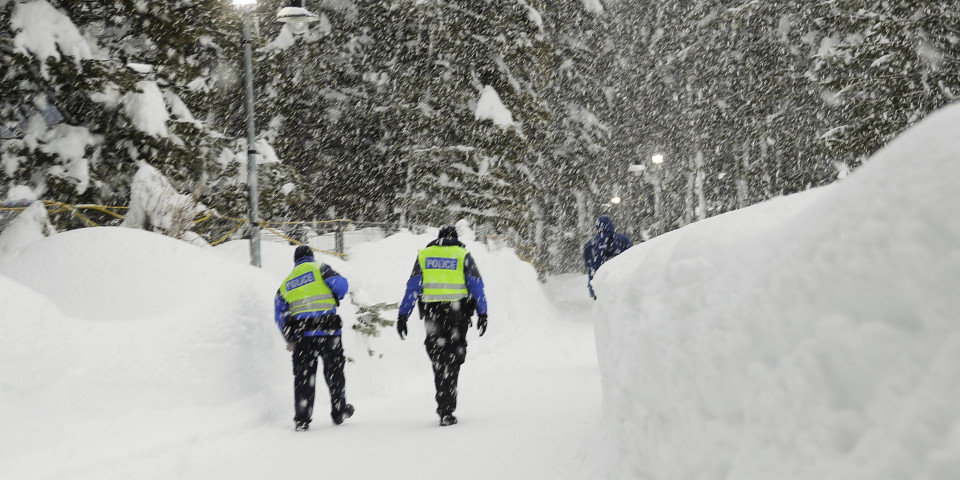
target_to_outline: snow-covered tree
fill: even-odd
[[[287,39],[288,31],[264,28],[269,42],[259,51],[265,109],[278,131],[277,150],[302,174],[307,185],[310,216],[347,216],[358,220],[400,221],[412,224],[439,224],[467,218],[482,231],[524,230],[529,216],[533,154],[527,130],[534,132],[544,115],[535,86],[544,46],[538,23],[531,21],[530,8],[513,1],[502,0],[482,2],[356,2],[356,10],[325,9],[319,25],[302,37]]]
[[[823,137],[840,161],[855,166],[905,129],[932,111],[957,99],[960,89],[960,35],[957,30],[960,14],[953,2],[915,0],[898,2],[878,2],[867,8],[848,2],[810,8],[820,21],[820,27],[827,31],[821,37],[813,71],[815,77],[839,112],[833,119]]]
[[[580,268],[582,243],[593,231],[594,220],[600,206],[609,200],[621,178],[617,178],[619,162],[610,153],[613,140],[612,112],[625,106],[613,68],[616,53],[608,17],[580,2],[529,2],[531,15],[536,13],[542,24],[542,31],[554,51],[549,58],[543,105],[549,116],[539,129],[532,134],[536,155],[535,169],[539,191],[534,201],[538,230],[535,245],[539,264],[554,271]]]
[[[222,159],[240,148],[231,137],[215,130],[218,122],[210,122],[210,85],[225,76],[231,57],[238,58],[239,13],[225,1],[201,1],[183,0],[167,2],[109,1],[74,2],[33,0],[2,3],[0,15],[9,29],[0,36],[0,51],[5,73],[0,80],[3,101],[0,113],[3,123],[3,189],[18,185],[30,186],[42,199],[65,202],[126,205],[130,200],[130,186],[139,161],[158,169],[181,192],[195,194],[206,204],[225,213],[238,215],[246,210],[246,190],[240,166]],[[293,180],[272,181],[277,167],[266,166],[264,208],[267,215],[288,209],[280,186]],[[64,226],[83,226],[69,214],[54,215],[54,222]],[[241,90],[233,85],[235,97]]]

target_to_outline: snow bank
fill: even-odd
[[[5,433],[0,441],[0,471],[19,471],[54,456],[65,465],[112,461],[116,451],[129,453],[130,443],[138,448],[156,448],[167,442],[210,434],[240,424],[260,422],[274,414],[287,416],[273,379],[289,370],[282,342],[273,325],[270,292],[277,282],[269,274],[223,259],[181,241],[139,230],[106,227],[73,230],[38,241],[0,259],[0,321],[4,335],[0,336],[0,418]]]
[[[594,312],[604,391],[606,457],[594,458],[607,478],[849,479],[952,479],[960,469],[960,322],[960,214],[960,197],[955,184],[960,175],[960,147],[954,128],[960,121],[960,105],[938,112],[889,145],[852,176],[840,183],[705,220],[635,247],[603,267],[594,282],[599,298]]]
[[[276,285],[272,285],[268,293],[271,298],[279,286],[281,281],[288,275],[294,266],[293,255],[296,247],[285,243],[261,242],[261,259],[262,269],[276,279]],[[214,248],[214,252],[235,262],[248,265],[250,261],[250,240],[236,240],[223,243]],[[338,257],[315,252],[315,257],[320,261],[328,264],[340,273],[352,272],[343,260]],[[271,309],[271,322],[273,318]]]
[[[56,232],[48,217],[47,212],[42,202],[34,202],[31,206],[19,213],[13,221],[0,232],[0,256],[10,253],[17,249],[44,238]]]

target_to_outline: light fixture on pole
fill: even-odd
[[[259,202],[256,139],[255,116],[255,102],[253,82],[252,27],[252,14],[256,6],[257,0],[232,0],[234,5],[242,9],[242,40],[244,52],[244,74],[246,115],[247,161],[248,170],[247,175],[249,194],[251,233],[250,247],[251,265],[261,268]],[[292,0],[291,5],[280,10],[276,20],[285,23],[290,23],[292,33],[301,33],[306,30],[306,26],[309,22],[317,20],[318,16],[311,13],[304,8],[301,0]]]
[[[301,34],[305,32],[310,22],[318,21],[320,17],[304,8],[302,0],[291,0],[289,6],[281,8],[278,13],[276,18],[278,22],[285,23],[289,26],[291,33],[296,34]]]
[[[651,162],[655,164],[659,164],[663,163],[664,159],[664,155],[659,153],[655,154],[651,157]]]

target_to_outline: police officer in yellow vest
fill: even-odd
[[[333,423],[338,425],[354,414],[354,407],[346,402],[344,369],[345,359],[341,342],[342,322],[336,311],[337,306],[348,290],[348,281],[329,266],[316,261],[309,246],[301,245],[294,252],[295,267],[281,285],[275,297],[275,320],[287,344],[288,350],[292,351],[293,370],[295,378],[295,423],[297,431],[306,431],[311,423],[319,356],[323,363],[323,373],[330,393],[331,415]]]
[[[446,226],[440,229],[439,237],[420,251],[412,273],[407,283],[405,295],[400,307],[397,327],[401,340],[407,335],[407,321],[413,310],[414,302],[418,304],[420,317],[424,320],[426,333],[425,347],[432,363],[435,380],[437,409],[441,426],[457,424],[457,419],[453,414],[457,405],[457,386],[460,367],[465,361],[467,344],[466,335],[475,309],[478,314],[478,329],[481,337],[487,329],[487,307],[483,283],[475,262],[458,238],[455,226]]]

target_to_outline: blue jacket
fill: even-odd
[[[632,246],[632,242],[624,234],[616,233],[612,220],[606,216],[600,216],[596,223],[596,235],[584,245],[584,260],[589,279],[588,284],[591,296],[595,298],[591,282],[598,269],[607,261],[623,252]]]
[[[321,264],[321,274],[324,282],[338,300],[337,305],[342,300],[348,291],[348,281],[328,265]],[[279,288],[275,297],[275,321],[282,334],[285,326],[291,319],[289,312],[289,304],[281,295]],[[336,315],[336,307],[332,310],[321,312],[311,312],[294,315],[292,320],[306,320],[312,318],[319,318],[326,315]],[[325,336],[329,334],[322,330],[309,330],[303,332],[303,336]],[[317,261],[312,257],[304,257],[296,262],[295,265],[299,265],[303,263]],[[342,331],[338,329],[332,335],[341,335]]]
[[[464,273],[469,294],[468,301],[475,302],[477,314],[487,315],[487,306],[482,278],[472,256],[468,253],[464,260]],[[399,316],[408,317],[412,313],[414,306],[422,293],[422,273],[418,261],[415,261],[414,267],[406,286],[406,290],[399,311]],[[430,242],[427,246],[457,246],[464,247],[464,245],[455,238],[443,237]]]

